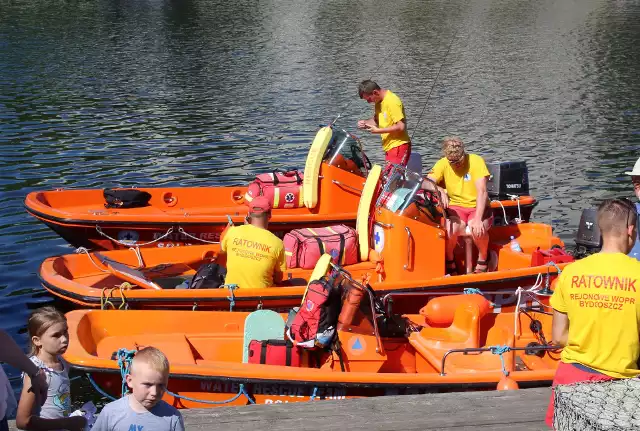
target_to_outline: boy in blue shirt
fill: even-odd
[[[169,374],[169,362],[161,351],[153,347],[146,347],[138,352],[132,360],[131,371],[126,377],[127,384],[131,389],[132,393],[106,405],[93,426],[92,431],[185,431],[182,417],[178,410],[161,399],[167,387]]]

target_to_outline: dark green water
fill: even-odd
[[[297,0],[229,1],[198,0],[154,1],[0,1],[0,326],[25,344],[24,324],[30,310],[52,300],[40,287],[35,271],[44,257],[73,251],[61,239],[26,214],[21,203],[28,192],[41,189],[130,185],[216,185],[245,183],[255,173],[277,166],[301,165],[317,126],[343,113],[339,124],[354,131],[356,120],[370,114],[371,107],[357,98],[356,83],[370,77],[400,95],[405,104],[410,132],[426,169],[439,157],[439,137],[459,134],[472,150],[491,160],[527,160],[533,193],[541,202],[533,218],[553,225],[560,237],[570,242],[582,209],[607,196],[632,194],[629,179],[622,173],[632,167],[640,151],[640,1],[587,0],[372,1],[344,0],[310,2]],[[363,137],[374,162],[383,160],[378,136]]]

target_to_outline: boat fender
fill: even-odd
[[[369,226],[369,217],[373,200],[382,171],[381,165],[374,165],[371,169],[365,183],[358,206],[356,222],[356,229],[358,236],[360,261],[366,261],[369,256],[370,243]]]
[[[347,330],[347,328],[352,322],[355,315],[359,308],[364,292],[364,291],[354,286],[351,286],[342,303],[342,308],[338,318],[338,322],[337,329],[340,331]]]
[[[519,386],[517,382],[509,377],[509,376],[504,375],[500,380],[497,385],[496,389],[500,391],[509,390],[518,390]]]
[[[304,206],[310,209],[315,208],[318,202],[319,188],[319,177],[320,169],[324,155],[332,137],[332,129],[329,127],[322,127],[318,132],[311,146],[305,163],[304,176],[302,190]]]
[[[430,300],[425,306],[420,309],[419,314],[425,317],[426,324],[436,327],[447,327],[451,325],[454,319],[456,310],[461,303],[465,302],[478,305],[480,316],[488,314],[491,310],[491,303],[480,294],[468,294],[464,295],[453,295],[441,296]]]

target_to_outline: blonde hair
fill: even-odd
[[[459,137],[455,136],[448,136],[443,139],[442,143],[442,147],[443,151],[445,157],[449,160],[455,161],[461,159],[465,153],[463,141]]]
[[[59,323],[66,323],[67,321],[64,315],[53,306],[44,306],[32,312],[28,319],[27,326],[30,342],[30,351],[29,355],[38,355],[39,349],[33,342],[33,337],[41,337],[52,325]]]
[[[637,223],[637,212],[634,204],[629,200],[625,198],[609,199],[604,201],[599,205],[597,213],[597,222],[603,236],[610,235],[614,237],[618,237],[626,235],[628,227]]]
[[[134,368],[135,364],[145,364],[155,371],[159,372],[166,376],[168,376],[170,368],[168,359],[166,357],[159,349],[150,346],[142,349],[137,352],[134,357],[131,364],[131,371]]]

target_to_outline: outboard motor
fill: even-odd
[[[529,195],[528,169],[525,161],[516,161],[512,162],[499,162],[487,163],[487,167],[490,173],[487,189],[490,198],[499,200],[510,199],[511,196],[524,196]]]
[[[576,247],[574,253],[573,253],[576,258],[581,258],[597,252],[602,248],[602,239],[600,230],[597,223],[597,208],[589,208],[583,210],[580,220],[576,237]]]

